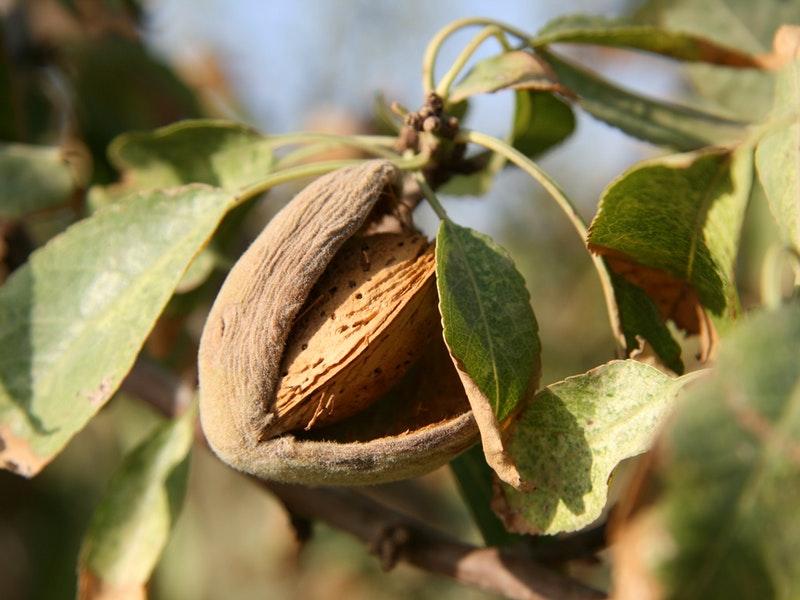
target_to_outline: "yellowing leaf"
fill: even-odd
[[[74,225],[33,253],[28,263],[16,271],[0,289],[0,466],[27,476],[35,475],[87,422],[112,395],[132,365],[153,324],[177,286],[188,265],[213,232],[235,199],[231,194],[200,184],[165,191],[148,193],[124,203],[113,204]]]

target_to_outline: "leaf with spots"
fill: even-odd
[[[509,530],[521,533],[548,534],[578,530],[589,525],[599,517],[606,503],[609,477],[619,462],[648,450],[658,430],[672,406],[680,385],[679,381],[654,368],[634,360],[611,362],[581,375],[568,378],[543,389],[515,420],[509,433],[508,449],[529,489],[518,490],[504,483],[499,484],[493,506]]]
[[[128,454],[110,482],[103,498],[95,511],[82,545],[78,564],[79,597],[83,600],[144,597],[144,588],[180,514],[186,489],[189,466],[189,454],[194,436],[196,408],[192,407],[180,418],[164,423]]]
[[[525,283],[508,254],[487,236],[446,219],[441,222],[436,241],[436,276],[445,341],[466,391],[480,430],[487,461],[504,480],[515,485],[522,485],[512,461],[508,459],[500,433],[501,424],[515,412],[534,392],[540,378],[540,348],[538,329]]]
[[[109,399],[131,367],[143,343],[194,256],[198,253],[236,200],[233,195],[204,185],[192,185],[140,195],[132,202],[116,203],[77,223],[32,254],[27,264],[14,272],[0,290],[0,438],[3,442],[0,452],[0,465],[30,477],[46,465]]]
[[[689,334],[700,334],[704,343],[704,355],[713,350],[714,328],[737,317],[740,310],[734,279],[734,270],[740,231],[752,180],[752,154],[746,147],[733,152],[719,149],[658,158],[638,164],[622,175],[603,192],[598,211],[590,227],[588,243],[592,251],[605,257],[607,263],[614,272],[647,293],[657,307],[664,321],[670,319]]]

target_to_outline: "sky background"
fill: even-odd
[[[233,95],[222,113],[271,134],[313,129],[321,116],[341,122],[369,118],[376,91],[413,109],[422,102],[421,63],[426,44],[439,29],[460,17],[483,16],[505,21],[533,34],[554,17],[581,12],[613,18],[631,10],[637,0],[560,0],[479,2],[446,0],[435,2],[412,0],[401,2],[299,0],[291,2],[200,0],[161,0],[150,2],[145,34],[150,47],[174,65],[193,65],[211,56]],[[457,222],[490,235],[511,253],[526,281],[539,324],[543,350],[543,384],[586,369],[612,356],[614,347],[597,278],[582,243],[563,214],[537,184],[517,169],[504,169],[489,193],[480,198],[442,198],[449,215]],[[577,128],[573,136],[537,161],[559,183],[589,223],[603,188],[632,164],[661,152],[577,111]],[[679,99],[684,87],[673,62],[637,53],[584,46],[559,49],[624,86],[662,98]],[[466,125],[499,137],[506,136],[513,113],[513,94],[501,93],[472,98]],[[479,28],[472,28],[453,35],[441,50],[436,73],[440,77]],[[416,224],[431,237],[439,221],[424,202],[415,215]],[[496,42],[491,39],[480,48],[473,61],[499,52]],[[268,209],[285,198],[278,193],[268,197]]]
[[[314,115],[344,112],[352,117],[367,116],[377,90],[413,109],[421,102],[421,58],[428,40],[443,26],[457,18],[482,15],[511,23],[533,33],[555,16],[577,12],[615,16],[634,5],[630,0],[561,0],[476,2],[447,0],[436,2],[417,0],[398,2],[301,0],[290,2],[236,1],[235,6],[222,0],[163,0],[151,2],[147,33],[151,46],[174,62],[190,62],[203,54],[215,57],[242,109],[230,115],[248,121],[265,132],[280,133],[307,128]],[[576,135],[541,161],[590,217],[596,204],[598,190],[629,165],[653,151],[648,147],[581,113]],[[633,56],[629,53],[581,49],[581,59],[601,71],[612,73],[616,80],[630,87],[661,95],[672,95],[676,79],[668,61]],[[462,223],[496,234],[504,227],[504,213],[516,211],[514,198],[529,197],[534,184],[521,174],[510,171],[503,176],[487,200],[460,200],[447,206]],[[495,94],[471,102],[469,126],[499,136],[505,135],[512,108],[511,94]],[[453,35],[442,50],[437,72],[440,76],[477,29],[472,28]],[[493,41],[485,44],[475,56],[488,56],[499,50]],[[429,223],[430,214],[421,218]]]

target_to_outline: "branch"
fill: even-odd
[[[460,582],[514,600],[597,600],[607,597],[602,593],[529,559],[493,548],[480,548],[460,542],[414,518],[394,510],[354,489],[346,488],[311,488],[249,478],[276,496],[293,516],[320,521],[350,534],[367,544],[371,552],[378,555],[384,568],[389,570],[399,559],[429,572],[447,576]],[[151,363],[139,359],[123,384],[123,388],[139,397],[167,416],[179,414],[186,405],[185,386],[172,374]]]
[[[516,600],[570,599],[575,600],[602,599],[603,594],[561,574],[546,568],[537,563],[494,548],[479,548],[458,541],[408,516],[393,510],[351,489],[313,488],[256,480],[300,516],[323,521],[333,527],[347,532],[364,542],[382,559],[384,567],[390,567],[398,560],[403,560],[424,570],[453,578],[462,583]]]

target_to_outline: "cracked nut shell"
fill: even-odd
[[[371,484],[416,476],[444,464],[477,441],[477,429],[462,387],[444,347],[436,305],[432,250],[421,235],[409,230],[376,233],[368,225],[379,222],[399,184],[400,172],[387,160],[374,160],[333,172],[312,182],[276,215],[231,270],[209,314],[200,342],[199,363],[201,424],[213,452],[234,468],[267,479],[310,484]]]

